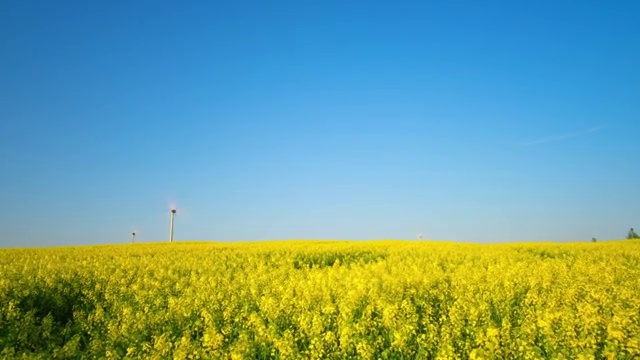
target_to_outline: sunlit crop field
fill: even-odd
[[[563,359],[640,359],[640,241],[623,241],[603,243],[481,245],[427,242],[304,242],[300,241],[241,244],[187,243],[0,250],[0,358],[197,358],[456,359]]]

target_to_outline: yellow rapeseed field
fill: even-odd
[[[603,359],[640,359],[640,241],[621,241],[600,243],[483,245],[433,242],[386,241],[372,242],[288,241],[238,244],[212,243],[134,244],[130,245],[0,250],[0,358],[59,358],[256,359]]]

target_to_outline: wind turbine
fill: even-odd
[[[171,217],[170,224],[170,233],[169,242],[173,242],[174,227],[174,223],[175,215],[177,211],[175,207],[170,210]]]
[[[135,243],[136,230],[135,232],[134,230],[131,234],[132,238],[131,242],[134,243]]]
[[[175,217],[179,214],[183,220],[188,216],[188,211],[185,211],[185,208],[181,206],[181,207],[178,211],[177,206],[177,201],[174,199],[170,199],[168,203],[168,207],[170,215],[170,225],[169,242],[173,242],[174,238],[174,231]]]

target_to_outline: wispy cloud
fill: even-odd
[[[532,146],[561,141],[594,133],[602,129],[602,126],[596,126],[589,129],[577,132],[570,133],[550,136],[523,143],[522,146]]]

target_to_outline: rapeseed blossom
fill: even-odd
[[[58,358],[291,359],[629,359],[640,358],[640,241],[558,244],[522,244],[482,245],[451,243],[386,241],[373,242],[289,241],[239,244],[207,243],[140,244],[132,245],[0,250],[0,358]]]

